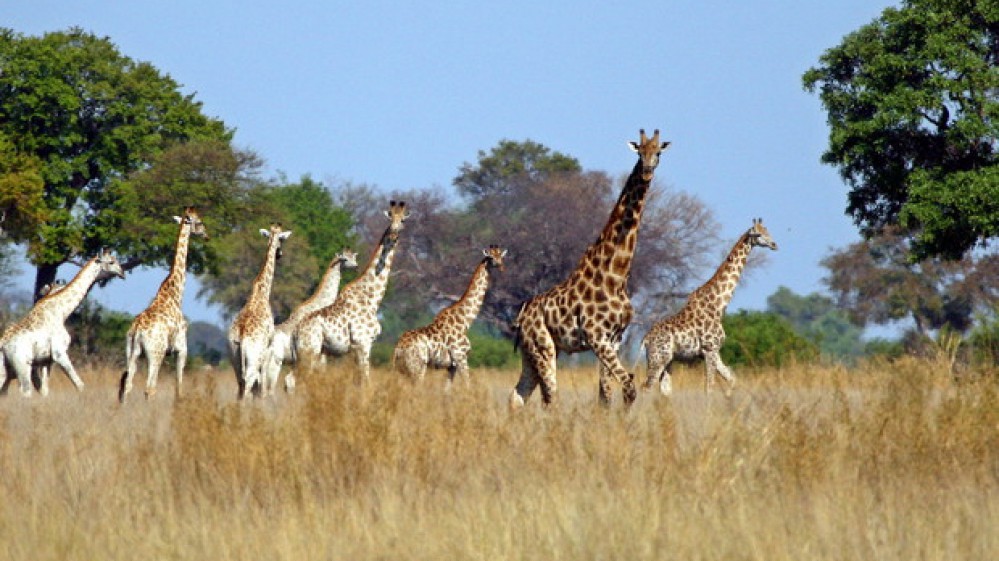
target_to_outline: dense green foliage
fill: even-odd
[[[5,186],[5,205],[12,197],[25,202],[12,205],[11,238],[27,244],[29,260],[37,267],[36,288],[55,279],[56,268],[79,252],[91,252],[104,245],[117,249],[118,236],[125,221],[95,222],[94,218],[115,207],[120,199],[112,194],[111,184],[149,166],[164,150],[177,144],[194,141],[228,144],[232,133],[221,121],[202,115],[200,103],[180,92],[180,85],[148,63],[133,60],[121,54],[112,42],[75,28],[64,32],[51,32],[38,37],[24,36],[8,29],[0,29],[0,136],[11,146],[0,151],[4,167],[22,170],[18,181]],[[36,173],[44,185],[43,208],[38,207]],[[175,200],[161,210],[175,213],[189,201]]]
[[[938,256],[957,259],[973,247],[999,235],[999,164],[996,147],[999,136],[999,5],[993,0],[903,0],[901,8],[889,8],[877,19],[845,37],[841,44],[826,51],[818,65],[804,73],[803,82],[808,91],[818,91],[830,125],[829,147],[821,160],[837,167],[851,188],[847,211],[867,236],[898,225],[915,238],[914,251],[917,257]]]
[[[730,366],[746,365],[751,366],[780,366],[795,362],[806,362],[815,360],[819,354],[818,346],[796,333],[788,321],[774,313],[741,310],[736,313],[726,315],[723,322],[726,333],[726,341],[721,352],[723,361]]]

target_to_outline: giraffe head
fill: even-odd
[[[358,266],[357,253],[348,248],[344,248],[341,252],[337,253],[330,266],[342,265],[340,266],[344,268],[355,268]]]
[[[124,272],[116,256],[107,249],[103,249],[96,258],[100,269],[97,279],[99,281],[104,281],[116,276],[122,279],[125,278]]]
[[[639,155],[642,167],[642,180],[646,182],[651,182],[655,170],[659,163],[660,154],[668,148],[671,143],[666,141],[660,143],[659,136],[659,129],[655,130],[651,138],[646,137],[644,129],[640,129],[640,141],[636,143],[632,141],[629,144],[630,148]]]
[[[767,229],[762,222],[762,218],[757,218],[753,220],[753,225],[747,233],[748,240],[752,246],[765,247],[775,251],[778,249],[776,242],[771,237]]]
[[[498,268],[501,272],[505,270],[503,259],[507,253],[507,249],[495,245],[491,245],[487,248],[482,250],[488,267],[493,268]]]
[[[207,239],[209,238],[203,222],[194,207],[186,207],[183,216],[173,216],[174,220],[178,223],[182,223],[190,225],[192,235],[203,237]]]
[[[385,211],[385,216],[389,218],[390,221],[389,230],[394,233],[398,232],[403,228],[405,220],[409,218],[410,213],[406,208],[406,203],[403,201],[398,201],[391,200],[389,209]]]
[[[271,238],[276,236],[277,246],[276,259],[280,259],[282,255],[282,248],[281,248],[283,241],[289,237],[293,232],[289,230],[285,231],[280,223],[275,223],[271,225],[270,229],[265,229],[261,228],[259,231],[264,237]]]

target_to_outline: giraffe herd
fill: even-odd
[[[626,369],[618,356],[624,333],[634,314],[628,290],[628,281],[647,195],[662,153],[669,147],[656,130],[650,138],[641,129],[639,141],[628,144],[639,157],[596,241],[588,246],[569,278],[523,303],[512,325],[522,364],[520,377],[509,396],[510,409],[519,409],[539,386],[544,406],[557,402],[556,356],[592,350],[598,361],[600,403],[610,403],[613,383],[620,384],[626,406],[637,398],[635,374]],[[390,221],[366,265],[352,282],[339,289],[342,268],[358,268],[357,254],[346,248],[334,257],[313,295],[298,305],[284,322],[276,326],[269,298],[282,243],[293,233],[278,224],[259,231],[267,240],[263,261],[243,308],[235,316],[228,333],[229,356],[236,378],[238,399],[273,395],[284,364],[292,367],[283,384],[288,393],[296,387],[296,373],[308,372],[328,356],[352,355],[363,382],[369,379],[371,347],[382,331],[378,313],[389,279],[400,235],[410,214],[404,202],[391,201],[385,215]],[[642,340],[648,372],[643,389],[651,389],[658,379],[661,393],[668,396],[672,390],[669,366],[674,359],[704,358],[706,367],[705,390],[711,387],[715,372],[726,380],[728,394],[736,380],[718,353],[726,337],[721,321],[753,247],[778,248],[760,219],[754,219],[752,227],[741,236],[713,276],[691,294],[680,312],[656,322]],[[0,392],[5,393],[16,376],[23,396],[32,396],[33,387],[46,396],[50,365],[58,363],[79,391],[85,386],[67,356],[71,337],[63,324],[95,282],[125,275],[115,256],[104,250],[84,265],[70,283],[46,285],[31,311],[0,334]],[[146,399],[155,395],[158,370],[167,353],[175,354],[176,395],[180,397],[187,352],[187,324],[181,309],[190,236],[208,237],[197,210],[186,208],[182,216],[174,217],[179,226],[173,264],[149,306],[135,318],[126,336],[126,371],[122,374],[118,398],[124,404],[142,355],[147,363]],[[403,333],[393,350],[393,368],[415,382],[423,379],[428,369],[446,369],[448,388],[456,378],[469,381],[468,355],[472,348],[467,333],[480,311],[494,269],[503,272],[506,249],[493,245],[485,249],[462,298],[439,312],[430,324]]]

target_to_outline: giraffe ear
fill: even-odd
[[[271,235],[269,230],[262,228],[258,231],[265,237],[270,238],[270,234]]]
[[[501,257],[505,257],[507,254],[508,250],[506,249],[504,249],[500,254]]]
[[[661,145],[660,151],[666,151],[671,144],[671,142],[669,141],[664,141]]]
[[[278,234],[278,239],[283,241],[284,240],[291,236],[292,232],[293,231],[287,230],[289,231],[284,231]]]
[[[636,142],[632,141],[630,141],[627,143],[630,149],[634,152],[639,152],[639,146]]]
[[[173,218],[175,222],[180,223],[182,222],[182,218],[181,217],[175,215]]]

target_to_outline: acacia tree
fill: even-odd
[[[966,331],[972,324],[974,312],[994,309],[999,302],[999,255],[970,256],[959,260],[929,259],[914,263],[909,254],[909,242],[906,237],[888,232],[831,254],[821,262],[830,272],[824,280],[841,308],[847,310],[854,322],[859,325],[888,323],[908,318],[912,320],[915,331],[924,336],[945,326],[960,332]]]
[[[109,193],[110,186],[137,171],[147,169],[165,149],[191,141],[208,142],[227,149],[232,133],[222,121],[205,116],[193,95],[181,94],[179,84],[146,62],[137,62],[120,53],[111,41],[74,28],[67,31],[47,33],[39,37],[24,36],[8,29],[0,29],[0,136],[10,143],[9,154],[35,168],[44,188],[41,208],[32,182],[21,182],[5,193],[6,230],[14,241],[27,243],[29,260],[36,266],[35,290],[54,280],[58,266],[77,255],[103,245],[116,249],[132,221]],[[150,251],[140,259],[129,260],[130,267],[164,261],[167,251]],[[165,201],[165,210],[172,213],[192,202],[178,198]],[[117,209],[121,220],[102,220],[100,214]]]
[[[489,152],[479,151],[479,165],[464,163],[453,183],[467,202],[462,206],[450,205],[442,192],[429,192],[392,195],[412,202],[413,216],[402,239],[398,264],[393,271],[393,288],[385,303],[413,318],[457,299],[463,293],[483,248],[493,243],[507,248],[506,271],[495,275],[479,316],[496,331],[510,335],[510,324],[521,303],[568,277],[586,247],[598,237],[620,190],[606,172],[584,171],[576,160],[532,141],[517,143],[505,140]],[[716,239],[717,226],[704,206],[693,196],[655,188],[649,195],[630,283],[639,313],[635,321],[660,312],[703,266],[706,251]]]
[[[879,18],[844,37],[841,44],[824,52],[818,65],[803,75],[805,89],[818,92],[830,125],[829,146],[821,161],[836,166],[851,189],[846,210],[867,238],[895,226],[914,238],[912,249],[917,258],[936,256],[958,259],[970,249],[999,235],[999,163],[996,156],[999,132],[999,8],[993,0],[904,0],[900,8],[887,8]]]

